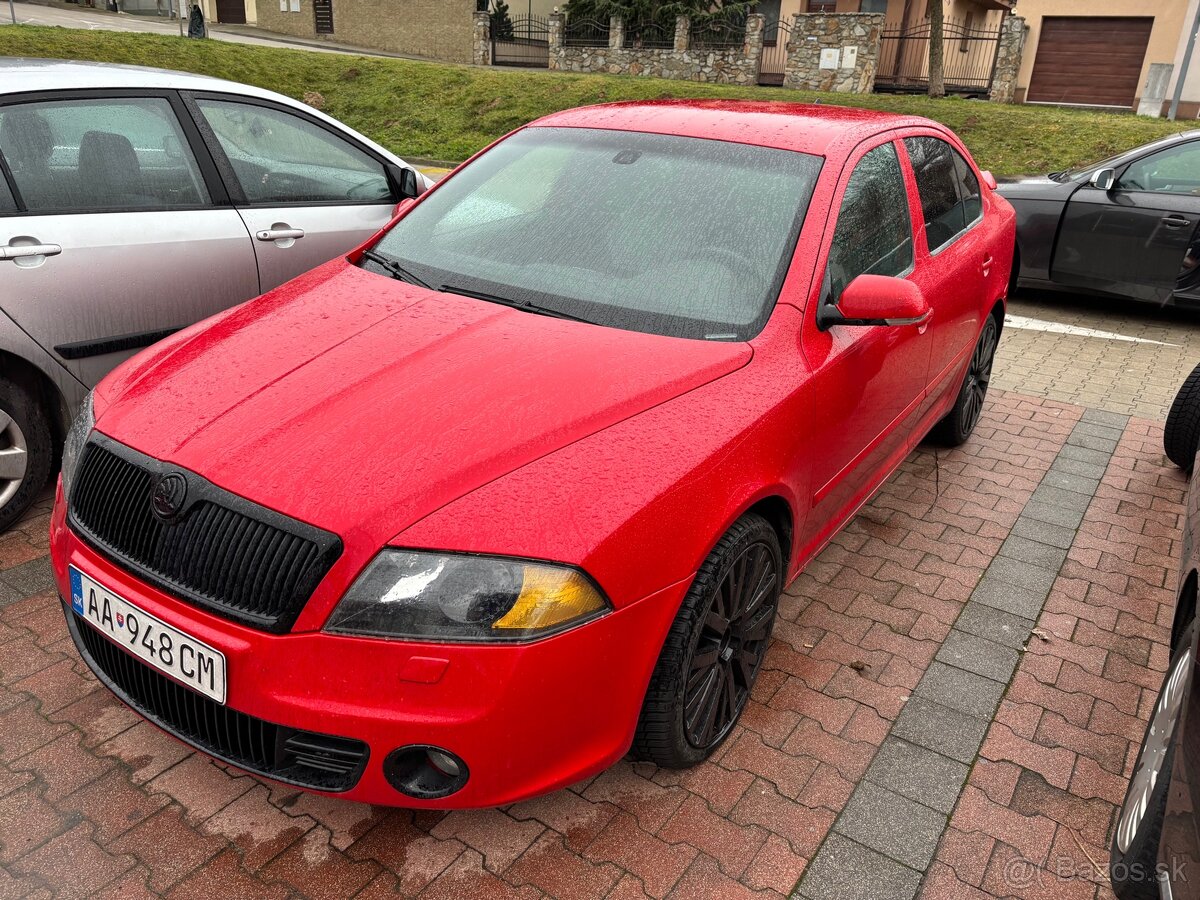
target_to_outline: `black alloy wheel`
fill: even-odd
[[[704,760],[729,736],[748,700],[768,649],[784,576],[784,558],[775,528],[757,513],[744,514],[717,543],[699,569],[669,631],[648,687],[631,750],[635,756],[668,768],[685,768]]]
[[[937,442],[950,446],[959,446],[968,439],[980,420],[992,374],[993,363],[998,341],[999,329],[996,317],[988,316],[967,368],[961,388],[953,408],[933,429],[932,435]]]
[[[733,726],[745,705],[764,658],[777,605],[779,575],[771,552],[763,542],[757,542],[744,550],[727,572],[704,617],[698,643],[691,657],[685,696],[685,728],[689,744],[704,751],[719,744]]]

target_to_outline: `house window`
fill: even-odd
[[[836,12],[837,0],[807,0],[807,12],[812,13],[832,13]]]
[[[861,0],[860,7],[860,11],[864,13],[887,13],[888,0]]]
[[[972,33],[975,27],[975,23],[976,19],[975,12],[972,10],[966,12],[963,24],[963,32],[959,47],[960,52],[968,52],[970,48],[970,44]]]

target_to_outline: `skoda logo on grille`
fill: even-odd
[[[159,479],[154,488],[151,499],[151,506],[155,515],[166,522],[176,518],[183,508],[187,493],[187,482],[183,475],[177,472],[173,472],[165,475]]]

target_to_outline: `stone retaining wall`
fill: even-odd
[[[565,16],[553,13],[550,17],[549,69],[558,71],[602,73],[654,77],[703,82],[751,85],[757,83],[762,52],[764,16],[757,14],[748,15],[745,39],[740,47],[710,49],[690,47],[690,22],[687,17],[678,17],[673,49],[625,47],[625,23],[617,16],[611,22],[609,47],[566,46],[563,40]]]
[[[994,102],[1009,103],[1015,102],[1018,72],[1020,68],[1026,33],[1024,18],[1010,14],[1003,21],[992,85],[988,98]]]
[[[784,87],[807,90],[842,92],[869,93],[873,91],[885,16],[877,13],[845,13],[841,14],[795,14],[784,74]],[[852,48],[855,56],[853,65],[846,65],[848,48]],[[830,54],[836,54],[836,59],[831,59]]]

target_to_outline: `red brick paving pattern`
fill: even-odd
[[[1037,624],[1049,641],[1032,640],[992,726],[921,892],[925,899],[967,900],[990,895],[1029,898],[1112,898],[1106,878],[1109,840],[1150,711],[1166,670],[1178,568],[1186,479],[1163,459],[1161,424],[1134,418],[1127,427]]]
[[[916,453],[785,594],[768,662],[740,726],[712,760],[686,773],[626,762],[574,788],[498,810],[444,814],[373,808],[291,791],[214,764],[142,722],[96,683],[73,651],[54,594],[40,594],[0,608],[0,898],[56,891],[94,896],[527,897],[776,897],[790,893],[1030,495],[1083,411],[1076,406],[994,392],[975,438],[961,450]],[[1053,637],[1024,658],[925,884],[925,896],[969,897],[974,889],[1012,893],[1002,882],[1007,860],[1017,854],[1045,864],[1055,854],[1086,861],[1059,820],[1074,822],[1090,855],[1104,861],[1106,832],[1165,656],[1182,479],[1160,467],[1161,445],[1150,423],[1134,422],[1125,435],[1040,623]],[[46,504],[16,531],[0,537],[0,571],[45,555]],[[1095,884],[1073,881],[1053,896],[1094,896]]]

